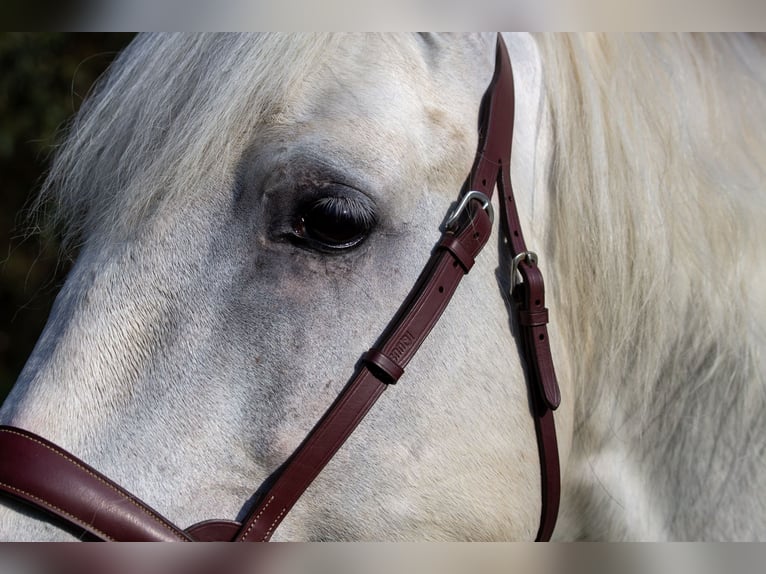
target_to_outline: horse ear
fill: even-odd
[[[451,33],[440,33],[422,32],[416,34],[417,39],[426,47],[432,49],[442,49],[447,46],[452,46],[462,41],[480,49],[490,49],[494,62],[494,52],[497,33],[493,32],[463,34]]]
[[[429,46],[434,46],[438,45],[439,35],[438,33],[422,32],[421,33],[417,33],[417,37],[424,45]]]
[[[491,32],[489,33],[471,33],[467,34],[447,33],[417,33],[416,38],[430,63],[436,64],[449,57],[448,54],[456,55],[460,60],[472,62],[471,68],[475,68],[475,63],[485,60],[487,64],[487,69],[491,72],[494,68],[496,48],[497,33]]]

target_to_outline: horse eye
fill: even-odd
[[[330,250],[341,250],[356,247],[367,237],[375,224],[375,213],[371,206],[359,200],[345,197],[326,197],[312,203],[302,213],[296,231],[297,237],[309,243],[309,245]]]

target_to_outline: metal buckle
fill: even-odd
[[[522,251],[513,258],[511,268],[511,292],[521,281],[521,276],[518,268],[520,263],[525,260],[530,264],[537,264],[538,260],[538,257],[536,253],[531,251]]]
[[[488,197],[483,192],[472,190],[465,194],[457,206],[449,216],[445,223],[445,229],[452,230],[452,228],[457,222],[462,213],[466,208],[468,204],[471,200],[477,200],[482,203],[482,207],[486,212],[489,217],[491,225],[494,223],[494,210]]]

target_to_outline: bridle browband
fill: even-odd
[[[545,307],[543,278],[534,253],[526,249],[510,181],[510,162],[514,115],[514,91],[512,69],[505,44],[498,33],[495,72],[481,104],[477,155],[459,202],[446,221],[441,238],[411,292],[374,347],[364,354],[350,382],[291,456],[256,492],[257,501],[242,523],[229,520],[209,520],[185,529],[179,528],[130,493],[66,451],[33,433],[11,426],[0,426],[0,491],[50,513],[101,540],[138,541],[268,541],[291,508],[342,445],[386,388],[396,383],[446,307],[463,276],[468,273],[491,234],[493,219],[491,199],[497,184],[504,238],[509,254],[513,306],[519,329],[541,466],[542,509],[537,541],[549,540],[556,522],[560,492],[559,462],[553,411],[559,406],[560,396],[547,336],[548,311]]]

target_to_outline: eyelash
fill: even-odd
[[[320,251],[337,253],[356,247],[366,240],[376,223],[377,219],[373,206],[363,200],[341,196],[326,196],[304,204],[297,213],[293,225],[292,240],[301,246]]]
[[[308,209],[314,209],[324,207],[338,216],[342,216],[347,211],[351,213],[351,218],[363,225],[368,229],[375,225],[376,221],[375,212],[371,206],[357,199],[344,197],[331,196],[322,198],[312,204]]]

